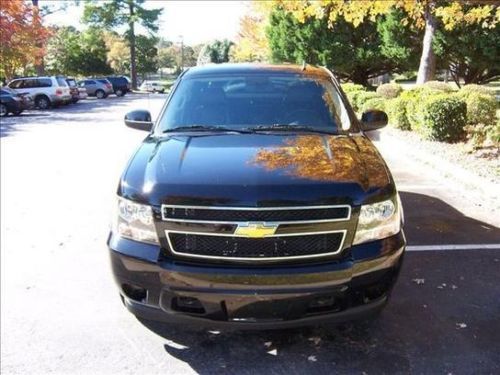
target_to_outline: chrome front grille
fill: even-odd
[[[297,259],[336,256],[345,248],[351,216],[351,207],[347,205],[327,206],[282,207],[251,208],[162,205],[161,209],[163,230],[168,247],[172,255],[181,257],[210,259],[228,261],[284,261]]]

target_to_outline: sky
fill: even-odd
[[[178,43],[182,37],[185,44],[192,45],[209,41],[215,39],[234,39],[238,33],[240,17],[244,14],[248,5],[247,1],[180,1],[150,0],[146,2],[146,8],[164,8],[159,23],[160,28],[158,36]],[[45,23],[63,26],[73,25],[79,29],[83,27],[79,21],[83,13],[83,0],[78,7],[71,2],[66,11],[60,11],[46,16]],[[40,0],[40,6],[50,4],[54,7],[61,0]]]

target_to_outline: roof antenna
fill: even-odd
[[[305,71],[306,69],[306,65],[307,65],[305,60],[303,60],[302,69],[301,67],[302,71]]]

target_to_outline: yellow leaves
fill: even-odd
[[[458,1],[446,6],[437,7],[435,11],[436,16],[440,17],[446,30],[451,30],[461,23],[472,24],[480,24],[484,27],[494,27],[499,20],[499,9],[495,9],[495,7],[491,5],[485,5],[472,7],[467,10]]]
[[[231,59],[238,62],[251,61],[264,61],[268,58],[269,52],[268,39],[267,41],[265,30],[267,23],[268,14],[265,9],[257,5],[253,5],[248,9],[246,14],[240,19],[240,28],[236,44],[231,51]]]
[[[465,10],[463,2],[455,1],[439,7],[437,0],[375,0],[371,1],[361,0],[324,0],[312,1],[300,0],[296,1],[282,0],[274,0],[272,1],[257,1],[259,7],[269,13],[278,6],[291,13],[299,22],[303,22],[308,18],[313,17],[320,18],[327,17],[330,25],[334,23],[339,16],[356,26],[360,25],[367,18],[373,21],[377,16],[389,13],[394,7],[403,10],[407,15],[406,23],[410,22],[419,28],[423,28],[425,24],[425,12],[427,8],[443,21],[444,27],[449,30],[464,22],[470,24],[474,23],[481,24],[485,27],[493,27],[500,21],[500,8],[493,5],[474,5]]]

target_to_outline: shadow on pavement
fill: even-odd
[[[464,244],[473,244],[500,243],[500,229],[488,224],[463,215],[461,212],[439,199],[428,195],[406,192],[400,192],[400,196],[403,204],[405,219],[405,233],[407,237],[408,245]]]
[[[141,320],[142,324],[167,340],[164,346],[166,353],[190,365],[199,374],[224,373],[252,374],[265,373],[287,374],[320,373],[464,373],[498,373],[500,369],[500,297],[499,286],[500,253],[495,250],[462,250],[455,251],[407,252],[400,276],[388,305],[380,317],[372,322],[357,322],[334,326],[271,331],[211,331]],[[442,236],[450,243],[472,243],[477,240],[498,238],[498,229],[467,217],[440,200],[420,194],[401,193],[406,212],[407,228],[411,240],[420,243],[432,244]]]

